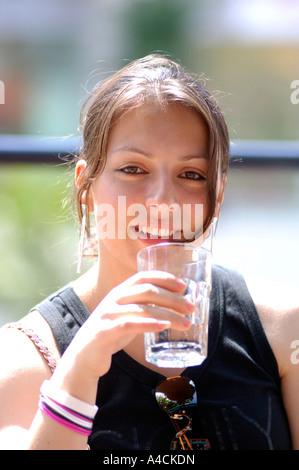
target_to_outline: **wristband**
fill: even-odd
[[[48,397],[41,395],[40,397],[40,401],[46,408],[50,410],[57,415],[66,420],[80,427],[87,429],[91,429],[94,421],[65,407],[55,402]]]
[[[73,431],[83,435],[88,436],[92,433],[91,429],[87,429],[81,426],[76,425],[76,424],[71,421],[69,421],[61,416],[59,415],[51,409],[46,406],[41,397],[38,404],[38,405],[41,411],[44,413],[56,422]]]
[[[42,385],[40,390],[42,395],[49,398],[58,404],[67,408],[72,411],[92,420],[93,420],[99,408],[95,405],[91,405],[77,398],[73,397],[66,392],[55,387],[49,380],[45,380]]]

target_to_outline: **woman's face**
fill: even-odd
[[[146,104],[125,114],[113,125],[109,135],[105,168],[94,182],[91,189],[99,240],[101,263],[103,259],[131,271],[136,271],[136,256],[138,251],[146,246],[167,241],[183,241],[190,240],[195,232],[200,229],[208,215],[208,193],[206,180],[208,167],[208,131],[205,122],[195,110],[179,104],[168,105],[164,111],[156,105]]]

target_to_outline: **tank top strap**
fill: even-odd
[[[57,342],[60,353],[63,354],[71,342],[77,332],[89,316],[89,313],[87,309],[75,293],[72,287],[69,285],[52,294],[30,310],[37,310],[42,315],[49,325]]]

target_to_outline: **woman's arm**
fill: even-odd
[[[34,415],[36,414],[40,387],[43,380],[51,378],[51,371],[42,356],[28,337],[23,333],[14,329],[1,328],[0,331],[0,357],[2,358],[0,372],[0,399],[1,403],[0,424],[0,450],[17,449],[27,449],[29,442],[29,431]]]
[[[294,305],[298,300],[298,289],[294,294],[294,302],[282,313],[280,313],[280,322],[279,327],[281,331],[280,348],[278,355],[280,363],[281,377],[281,389],[284,404],[288,418],[292,440],[292,445],[294,450],[299,450],[299,307]]]
[[[276,359],[281,380],[281,388],[282,396],[290,428],[293,448],[299,451],[299,303],[298,288],[255,279],[246,280],[267,337]]]
[[[112,290],[102,301],[80,329],[60,360],[56,369],[52,376],[48,366],[31,341],[22,332],[5,329],[1,331],[0,346],[0,357],[6,358],[0,373],[0,400],[2,409],[0,419],[0,449],[84,449],[87,441],[86,437],[60,424],[38,409],[38,405],[41,383],[48,378],[53,386],[90,405],[95,404],[99,377],[108,372],[113,354],[131,342],[134,337],[147,331],[160,331],[170,326],[177,329],[187,329],[189,325],[185,318],[193,306],[181,295],[186,286],[171,275],[164,273],[139,273]],[[155,308],[150,306],[155,303]]]

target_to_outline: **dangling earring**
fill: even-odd
[[[193,239],[190,243],[195,246],[201,246],[209,251],[213,254],[214,237],[216,232],[218,221],[218,217],[213,217],[212,221],[208,229],[207,228],[208,232],[206,236],[205,237],[205,233],[199,232],[197,234],[196,238]]]
[[[216,232],[218,224],[222,202],[223,202],[223,196],[224,188],[226,181],[226,175],[223,179],[222,184],[217,200],[217,207],[216,211],[215,211],[217,215],[213,217],[212,222],[211,224],[208,238],[210,237],[210,248],[211,253],[213,253],[213,249],[214,239]]]
[[[87,205],[85,202],[81,204],[82,213],[82,217],[80,230],[80,234],[78,248],[78,254],[77,269],[77,273],[80,273],[81,271],[82,262],[84,247],[85,236],[86,226],[87,208]],[[83,196],[82,199],[84,200]]]
[[[218,217],[214,217],[211,224],[210,231],[210,250],[212,254],[213,252],[213,246],[214,238],[216,233],[218,222]]]

